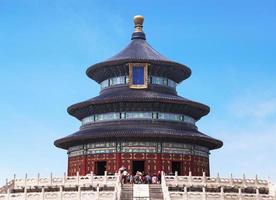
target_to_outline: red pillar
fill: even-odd
[[[82,170],[81,175],[85,176],[87,173],[87,155],[85,155],[83,161],[83,166]]]
[[[68,155],[68,162],[67,175],[70,176],[71,176],[70,171],[71,166],[70,165],[70,157]]]
[[[207,167],[206,172],[206,176],[210,176],[210,167],[209,158],[204,161],[205,163],[206,161],[206,169]]]
[[[116,171],[122,166],[122,162],[121,153],[117,153],[116,156]]]
[[[157,172],[160,171],[162,171],[162,156],[159,152],[157,155]]]

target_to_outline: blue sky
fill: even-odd
[[[210,158],[212,175],[220,174],[229,177],[231,172],[236,177],[241,177],[243,173],[252,178],[257,174],[262,178],[270,178],[276,183],[276,78],[276,1],[218,1],[183,1],[179,0],[161,1],[148,0],[134,1],[70,1],[42,1],[28,0],[16,1],[0,0],[0,87],[1,91],[0,106],[1,111],[0,120],[0,150],[1,154],[0,175],[0,183],[16,174],[22,178],[26,172],[33,176],[38,172],[45,176],[51,172],[60,177],[67,168],[67,156],[65,151],[55,148],[52,142],[56,139],[72,133],[79,128],[80,123],[66,112],[67,107],[77,102],[96,96],[99,91],[99,86],[84,74],[87,67],[114,55],[128,44],[133,30],[133,16],[139,14],[145,16],[144,29],[149,43],[162,54],[171,59],[189,66],[192,70],[192,76],[177,87],[179,95],[211,106],[211,113],[197,123],[201,131],[224,141],[224,145],[221,149],[212,151]]]

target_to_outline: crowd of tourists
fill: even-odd
[[[138,171],[133,175],[128,172],[126,168],[122,167],[118,170],[121,172],[122,182],[122,183],[127,184],[125,183],[136,184],[160,184],[161,182],[161,173],[159,170],[157,174],[150,175],[150,174]]]

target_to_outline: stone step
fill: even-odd
[[[133,185],[131,184],[122,184],[122,191],[120,200],[133,200]]]
[[[157,185],[149,185],[150,200],[162,200],[163,198],[162,188],[160,184],[155,184]]]

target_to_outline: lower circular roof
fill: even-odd
[[[213,149],[220,148],[223,144],[221,141],[208,136],[198,131],[196,127],[184,123],[164,121],[142,120],[126,120],[122,121],[99,122],[92,125],[84,128],[77,132],[73,134],[55,141],[55,146],[65,149],[67,149],[72,146],[88,143],[93,141],[97,141],[110,139],[114,140],[118,139],[127,140],[143,139],[144,140],[150,139],[159,140],[181,142],[199,144],[208,147],[209,149]]]

